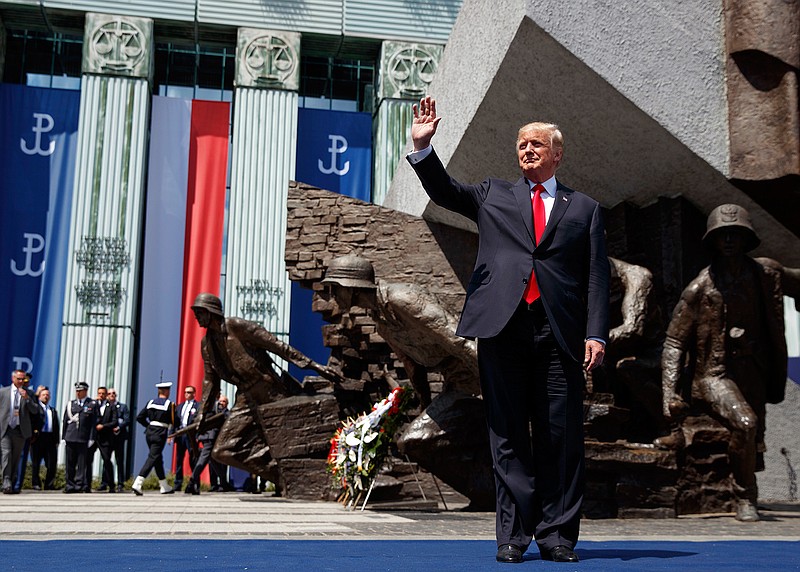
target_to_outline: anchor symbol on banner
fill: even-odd
[[[337,169],[337,155],[344,153],[348,148],[348,143],[346,138],[340,135],[331,134],[328,137],[331,142],[331,144],[328,150],[331,154],[331,163],[329,167],[324,167],[323,162],[320,158],[318,161],[318,169],[324,174],[335,174],[339,176],[342,176],[349,172],[350,161],[345,161],[342,169]]]
[[[23,152],[28,155],[33,155],[37,154],[43,156],[51,155],[54,151],[56,145],[55,141],[50,141],[47,149],[41,147],[42,141],[42,133],[46,133],[52,130],[54,125],[54,121],[51,115],[43,113],[32,113],[37,123],[31,129],[35,134],[35,142],[33,148],[29,148],[27,143],[24,138],[20,138],[20,147]],[[44,124],[46,121],[46,127]]]
[[[45,264],[42,260],[38,270],[34,270],[32,264],[32,254],[41,252],[45,246],[45,238],[39,234],[33,233],[22,233],[28,244],[22,249],[25,254],[25,264],[24,268],[20,270],[17,263],[13,258],[10,262],[11,272],[18,276],[23,276],[28,275],[34,277],[38,277],[43,273]]]

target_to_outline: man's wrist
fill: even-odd
[[[426,158],[431,153],[433,149],[431,145],[429,145],[422,149],[413,151],[408,154],[407,158],[412,164],[416,164]]]

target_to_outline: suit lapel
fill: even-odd
[[[558,185],[554,204],[543,235],[539,244],[545,243],[553,232],[559,222],[566,212],[572,199],[572,192],[564,187],[559,183]]]
[[[530,188],[525,178],[522,178],[511,188],[519,207],[519,211],[532,242],[534,242],[533,215]]]

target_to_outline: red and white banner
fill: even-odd
[[[137,411],[156,395],[154,386],[161,378],[174,382],[172,400],[183,401],[183,387],[195,385],[199,397],[204,372],[199,344],[204,332],[195,321],[191,308],[194,297],[202,291],[219,295],[220,283],[229,141],[230,104],[226,102],[193,101],[162,97],[153,97],[150,148],[139,342]],[[134,466],[140,466],[147,454],[145,440],[137,439]]]

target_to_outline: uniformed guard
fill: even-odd
[[[166,481],[162,454],[169,434],[175,422],[175,404],[169,399],[172,382],[161,382],[155,385],[158,390],[158,398],[149,401],[146,407],[139,412],[136,419],[138,423],[145,427],[145,438],[150,450],[147,458],[132,486],[133,492],[137,495],[143,495],[142,486],[151,469],[155,469],[159,481],[161,494],[173,494],[173,490]]]
[[[74,384],[76,398],[68,403],[65,409],[62,423],[64,439],[66,446],[66,486],[63,493],[70,493],[91,492],[90,483],[91,475],[87,474],[87,459],[89,442],[95,439],[96,411],[95,402],[87,396],[89,385],[84,381],[80,381]]]

